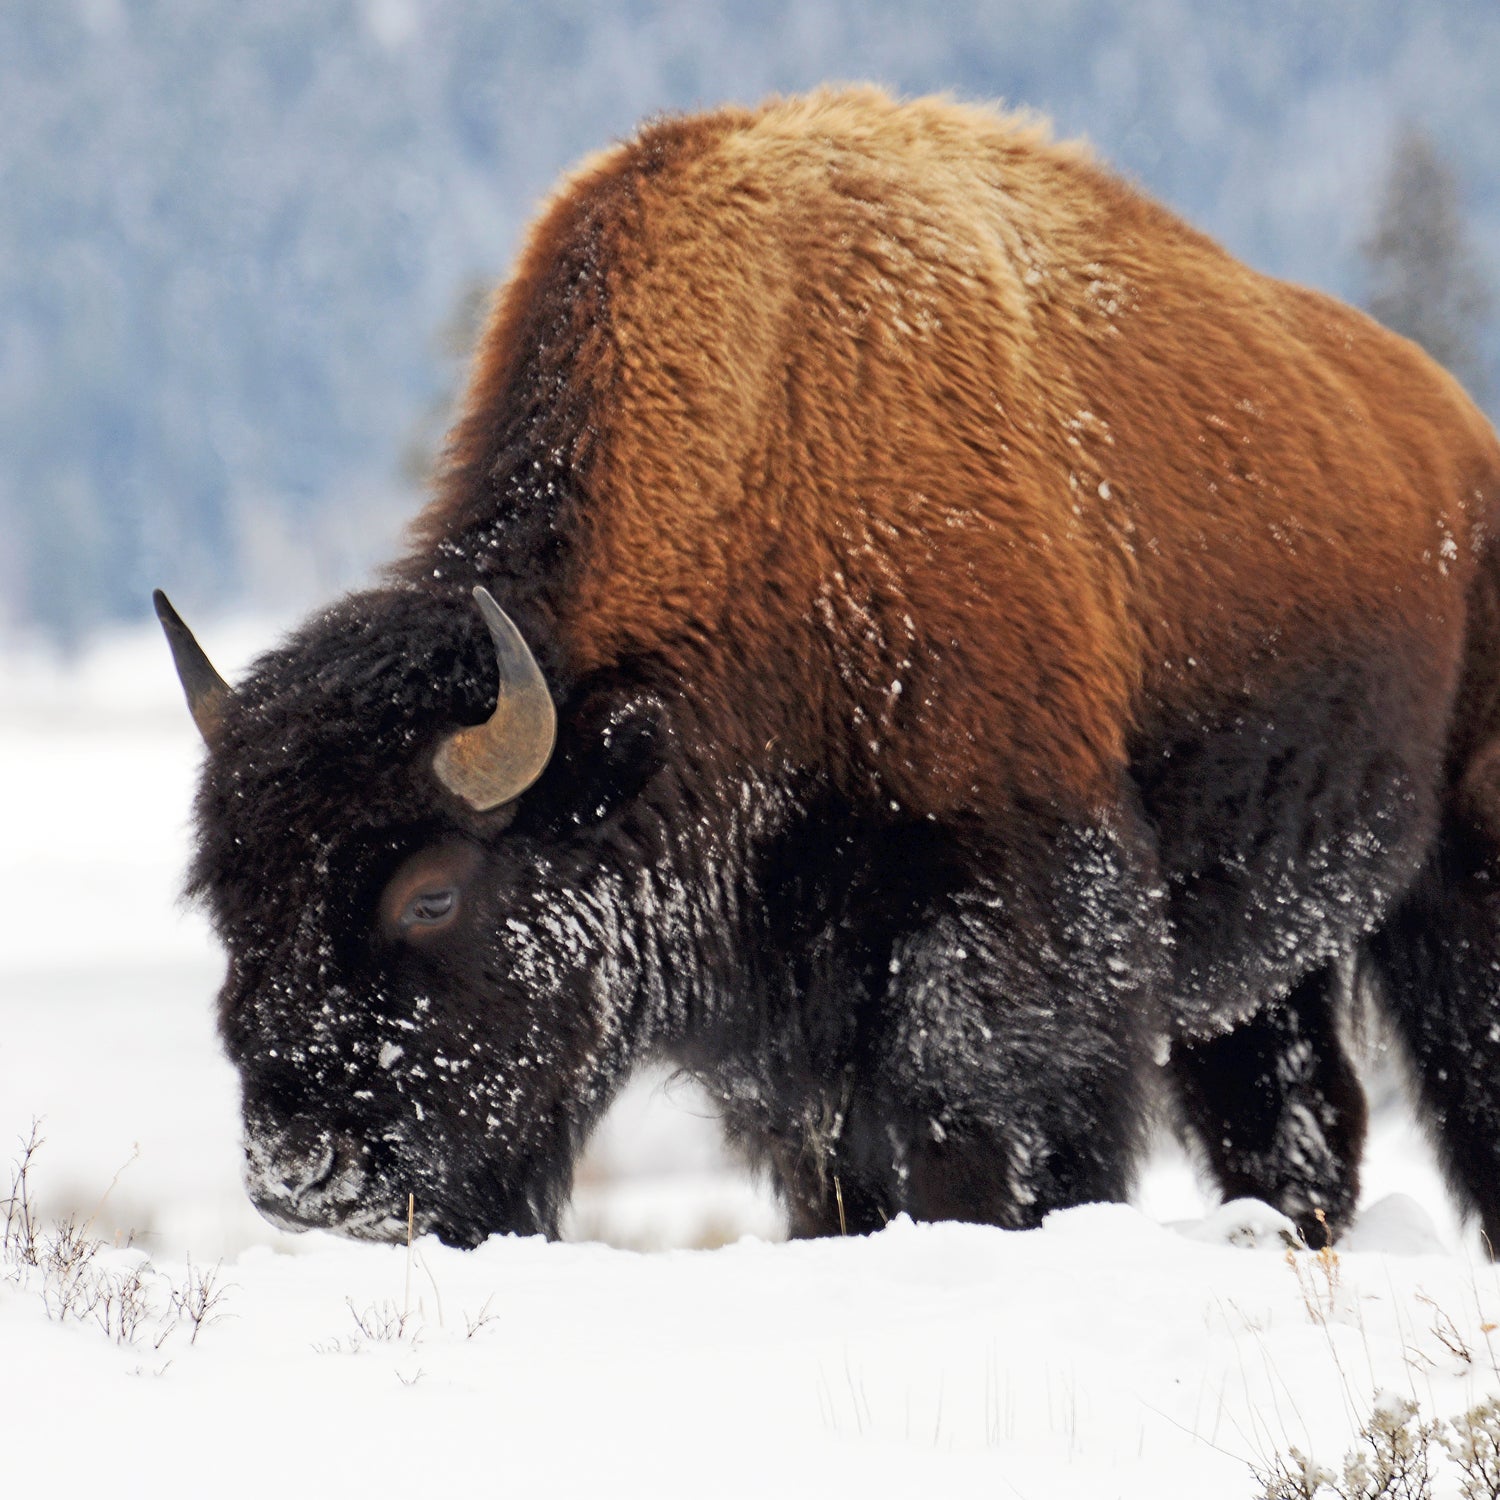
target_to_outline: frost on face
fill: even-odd
[[[450,949],[428,948],[441,959],[442,977],[415,988],[402,979],[409,950],[353,950],[327,942],[325,901],[315,892],[304,901],[292,944],[243,968],[234,1051],[246,1082],[247,1170],[253,1195],[271,1217],[292,1227],[321,1222],[362,1234],[393,1228],[409,1193],[415,1196],[417,1223],[466,1244],[493,1230],[553,1231],[580,1143],[638,1060],[732,1004],[732,990],[708,975],[752,909],[739,874],[746,842],[765,838],[777,817],[770,800],[746,783],[725,807],[662,832],[664,857],[650,862],[595,856],[585,861],[528,844],[496,881],[504,899]]]

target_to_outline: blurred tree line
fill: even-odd
[[[71,639],[108,621],[144,615],[151,586],[162,583],[195,619],[216,605],[297,606],[353,579],[393,548],[462,369],[436,335],[472,285],[498,277],[532,208],[564,166],[655,112],[869,76],[907,94],[941,89],[1038,108],[1259,268],[1361,299],[1361,243],[1391,126],[1406,113],[1428,123],[1441,169],[1463,174],[1475,284],[1500,266],[1499,7],[1491,0],[1265,0],[1256,7],[1205,7],[1193,0],[735,0],[289,0],[50,0],[0,6],[0,624]],[[1366,261],[1424,269],[1427,277],[1368,289],[1393,321],[1432,280],[1433,242]],[[1468,331],[1475,383],[1496,364],[1497,334],[1456,290],[1446,326]],[[1438,218],[1403,188],[1392,223],[1432,226]]]

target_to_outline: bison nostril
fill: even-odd
[[[336,1228],[348,1224],[352,1217],[368,1211],[371,1194],[371,1154],[356,1136],[297,1117],[268,1120],[259,1110],[246,1110],[244,1143],[245,1185],[258,1210],[276,1226],[295,1231],[317,1227]]]
[[[245,1142],[246,1177],[255,1196],[292,1207],[329,1186],[340,1170],[340,1154],[337,1139],[325,1130],[309,1130],[293,1126],[281,1130],[263,1131],[252,1128],[247,1131]]]
[[[319,1149],[292,1170],[283,1175],[282,1181],[294,1203],[300,1200],[304,1195],[321,1187],[329,1181],[333,1174],[337,1159],[337,1155],[331,1143],[324,1141]]]

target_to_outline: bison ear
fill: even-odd
[[[549,777],[556,799],[553,816],[565,825],[580,828],[601,823],[634,798],[664,764],[669,735],[664,706],[654,693],[644,691],[622,692],[618,688],[586,691],[568,718],[555,779]]]

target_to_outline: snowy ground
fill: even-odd
[[[1451,1415],[1500,1390],[1500,1280],[1456,1226],[1427,1154],[1399,1106],[1378,1115],[1362,1219],[1335,1260],[1287,1255],[1262,1210],[1211,1211],[1181,1157],[1163,1148],[1133,1205],[1078,1208],[1027,1234],[898,1222],[873,1239],[783,1245],[774,1206],[722,1158],[700,1102],[684,1086],[647,1079],[609,1119],[583,1176],[568,1245],[499,1239],[468,1255],[423,1242],[416,1253],[276,1233],[255,1216],[238,1188],[234,1076],[216,1050],[209,1016],[219,963],[199,919],[175,907],[196,744],[160,641],[144,632],[111,640],[69,667],[23,651],[0,660],[0,775],[8,789],[0,853],[0,1170],[38,1115],[46,1139],[31,1176],[43,1216],[77,1214],[93,1234],[137,1248],[102,1253],[113,1284],[139,1277],[146,1302],[132,1342],[120,1343],[117,1311],[60,1319],[56,1281],[0,1277],[0,1432],[6,1434],[3,1493],[243,1494],[467,1489],[493,1494],[812,1495],[1253,1496],[1250,1466],[1293,1444],[1336,1464],[1382,1388],[1418,1399],[1427,1415]],[[219,1261],[220,1299],[195,1342],[167,1299]],[[227,670],[269,636],[266,628],[203,632]],[[1436,1496],[1459,1494],[1455,1472],[1443,1469]]]

